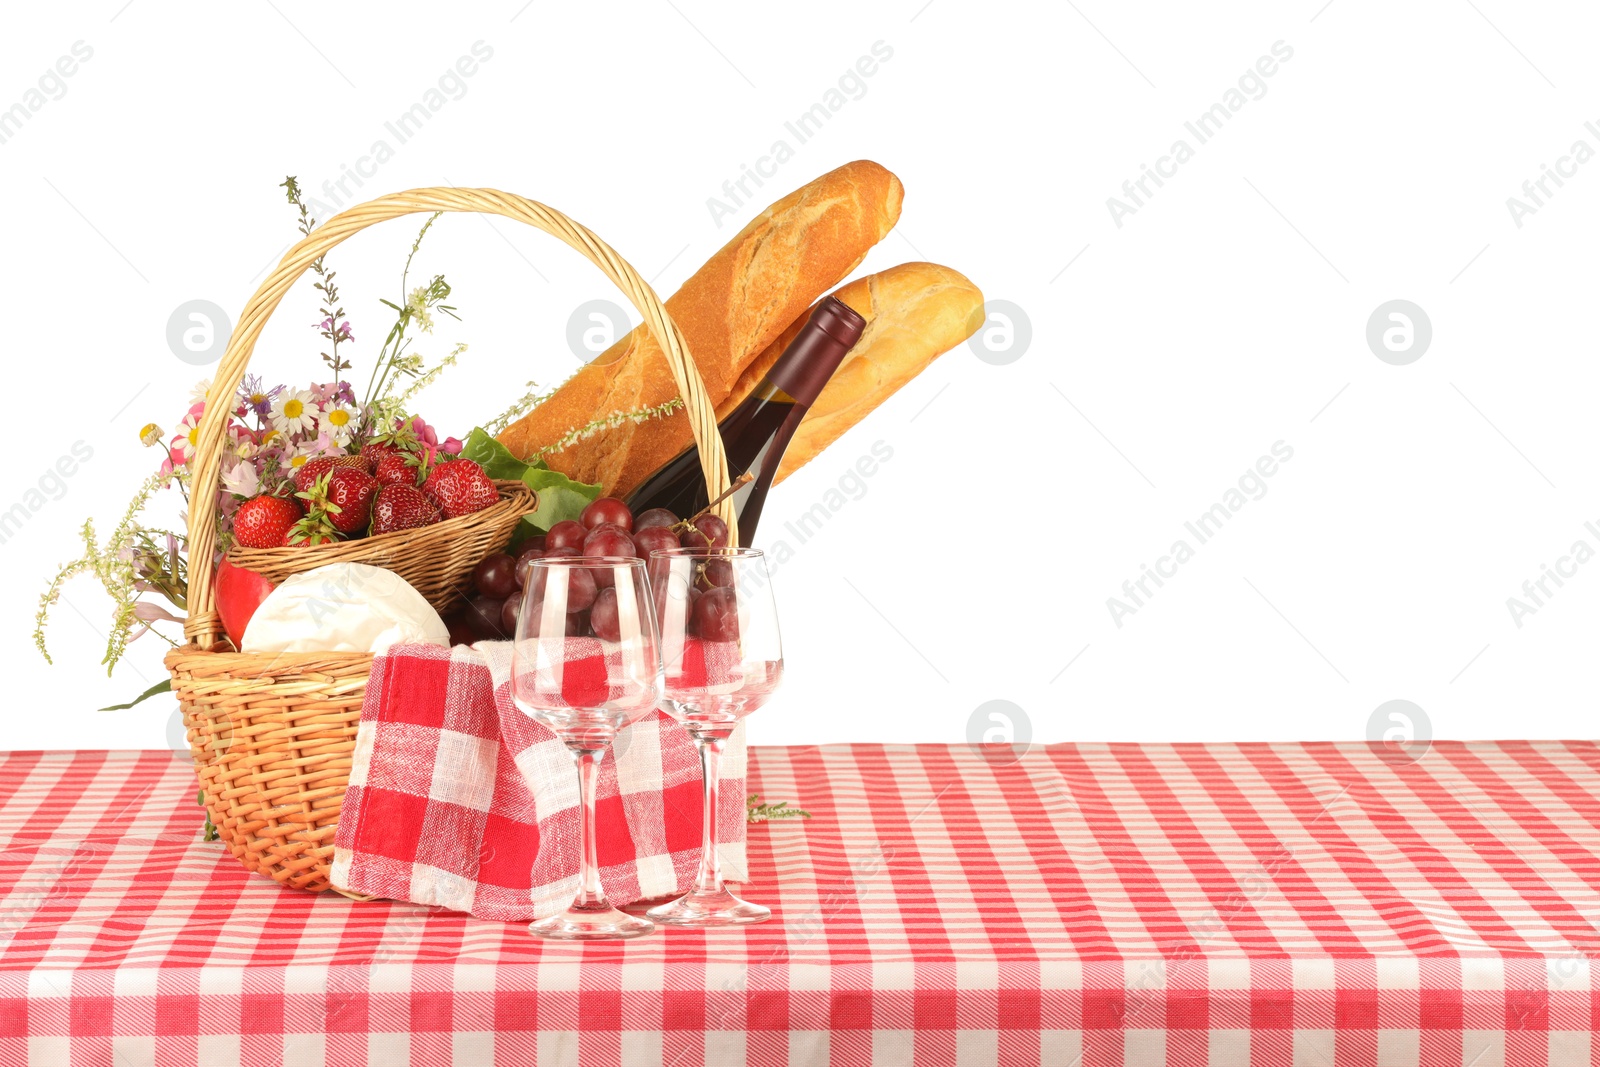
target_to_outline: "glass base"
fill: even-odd
[[[596,906],[584,906],[575,904],[563,913],[531,924],[527,927],[531,934],[545,939],[570,940],[625,939],[649,934],[655,927],[653,923],[617,910],[607,902],[602,901]]]
[[[668,925],[698,927],[711,927],[759,923],[771,918],[771,909],[739,899],[724,888],[718,892],[693,891],[675,900],[651,909],[646,913],[653,921]]]

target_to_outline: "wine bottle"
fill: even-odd
[[[831,295],[815,306],[807,322],[751,394],[719,423],[731,479],[747,473],[753,476],[730,497],[738,520],[739,544],[751,545],[764,502],[788,443],[809,408],[866,327],[865,318]],[[665,508],[686,519],[708,505],[708,495],[696,445],[692,445],[660,468],[633,491],[626,502],[635,515],[652,508]]]

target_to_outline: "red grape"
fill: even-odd
[[[581,513],[580,522],[585,528],[592,530],[599,525],[610,523],[620,526],[625,532],[631,532],[634,527],[634,518],[631,512],[622,501],[612,497],[601,497],[590,503]]]
[[[516,578],[516,563],[511,556],[503,552],[495,552],[484,557],[474,569],[473,576],[477,591],[484,596],[497,599],[505,599],[515,591],[518,585]]]
[[[525,587],[528,583],[531,575],[532,562],[544,556],[544,549],[535,547],[525,547],[516,561],[514,573],[519,588]]]
[[[523,541],[520,547],[523,551],[531,549],[536,549],[543,550],[546,546],[546,537],[543,533],[529,537]]]
[[[716,588],[705,593],[695,600],[691,609],[695,632],[703,639],[709,641],[733,641],[739,637],[739,627],[736,598],[733,590],[729,588]]]
[[[546,548],[543,553],[543,558],[574,558],[582,555],[581,546],[575,547]]]
[[[567,612],[574,613],[589,609],[595,601],[598,585],[596,571],[590,567],[563,567],[568,573]]]
[[[606,556],[631,557],[636,555],[635,544],[629,534],[619,526],[612,524],[601,524],[590,531],[583,545],[583,555],[593,557]]]
[[[703,532],[696,528],[691,528],[680,535],[680,547],[688,549],[705,549],[711,546],[709,540]]]
[[[601,589],[590,612],[590,624],[596,637],[608,641],[619,641],[621,636],[621,631],[616,588]]]
[[[584,555],[591,557],[632,557],[636,555],[636,548],[630,536],[615,524],[602,524],[591,531],[584,544]],[[614,585],[614,573],[610,567],[598,567],[594,572],[597,585],[602,588]]]
[[[499,639],[503,637],[501,618],[503,603],[501,599],[482,596],[475,596],[468,600],[465,611],[465,620],[468,627],[479,639]]]
[[[569,613],[566,617],[566,623],[565,636],[584,636],[589,628],[589,615],[587,611]]]
[[[571,547],[580,549],[589,532],[586,527],[574,520],[564,520],[553,525],[545,536],[545,547],[547,552],[552,549]]]
[[[508,637],[515,635],[519,618],[523,604],[523,598],[519,595],[510,597],[504,601],[501,617],[501,623],[502,629]]]
[[[678,536],[665,526],[652,526],[636,530],[632,537],[637,553],[641,558],[649,560],[652,552],[678,548],[679,544]]]
[[[709,588],[722,587],[733,587],[735,580],[734,569],[730,560],[723,558],[712,558],[705,563],[703,571],[703,584]]]
[[[675,525],[680,521],[674,513],[664,508],[653,508],[642,513],[635,518],[633,530],[638,533],[646,529],[656,527],[669,527]]]
[[[693,524],[709,541],[711,547],[721,548],[729,546],[729,532],[727,524],[719,517],[714,514],[708,513],[695,519]]]

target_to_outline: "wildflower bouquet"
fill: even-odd
[[[394,317],[359,396],[351,383],[349,355],[357,337],[341,303],[336,273],[319,257],[312,265],[320,307],[315,329],[324,342],[322,380],[302,387],[247,377],[235,395],[216,398],[208,381],[197,384],[185,413],[170,434],[153,422],[140,431],[141,444],[164,453],[157,469],[142,482],[117,526],[102,544],[91,520],[82,527],[83,554],[60,569],[40,599],[35,644],[49,661],[44,627],[65,582],[81,574],[93,574],[113,600],[112,622],[103,660],[109,674],[135,639],[152,632],[176,647],[180,642],[160,625],[183,623],[190,566],[218,566],[230,550],[307,547],[408,530],[470,514],[498,502],[494,478],[521,478],[538,496],[538,505],[523,523],[530,534],[577,513],[598,495],[599,487],[570,481],[539,460],[512,463],[492,436],[544,399],[533,385],[497,418],[463,437],[443,436],[411,408],[413,399],[467,350],[459,343],[431,363],[414,347],[434,330],[436,314],[458,318],[444,274],[412,287],[411,265],[438,213],[424,223],[406,258],[397,299],[381,301]],[[202,417],[213,402],[229,404],[216,502],[216,553],[209,561],[190,560],[184,526]],[[176,490],[184,500],[176,531],[145,522],[144,512],[163,490]],[[306,236],[316,227],[292,176],[282,185]],[[598,428],[577,427],[546,451],[556,450]],[[165,682],[139,698],[167,689]]]

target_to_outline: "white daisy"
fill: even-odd
[[[322,432],[328,436],[331,441],[342,447],[349,444],[351,435],[356,427],[356,413],[352,407],[338,402],[332,402],[323,409],[319,416],[319,425]]]
[[[193,457],[198,443],[200,416],[191,412],[175,429],[174,436],[169,444],[175,462],[186,463]]]
[[[211,379],[205,379],[198,382],[193,388],[190,395],[191,403],[202,402],[207,399],[207,393],[211,385]]]
[[[292,391],[285,390],[274,402],[270,416],[273,427],[286,435],[312,431],[318,411],[309,392],[304,390]]]

